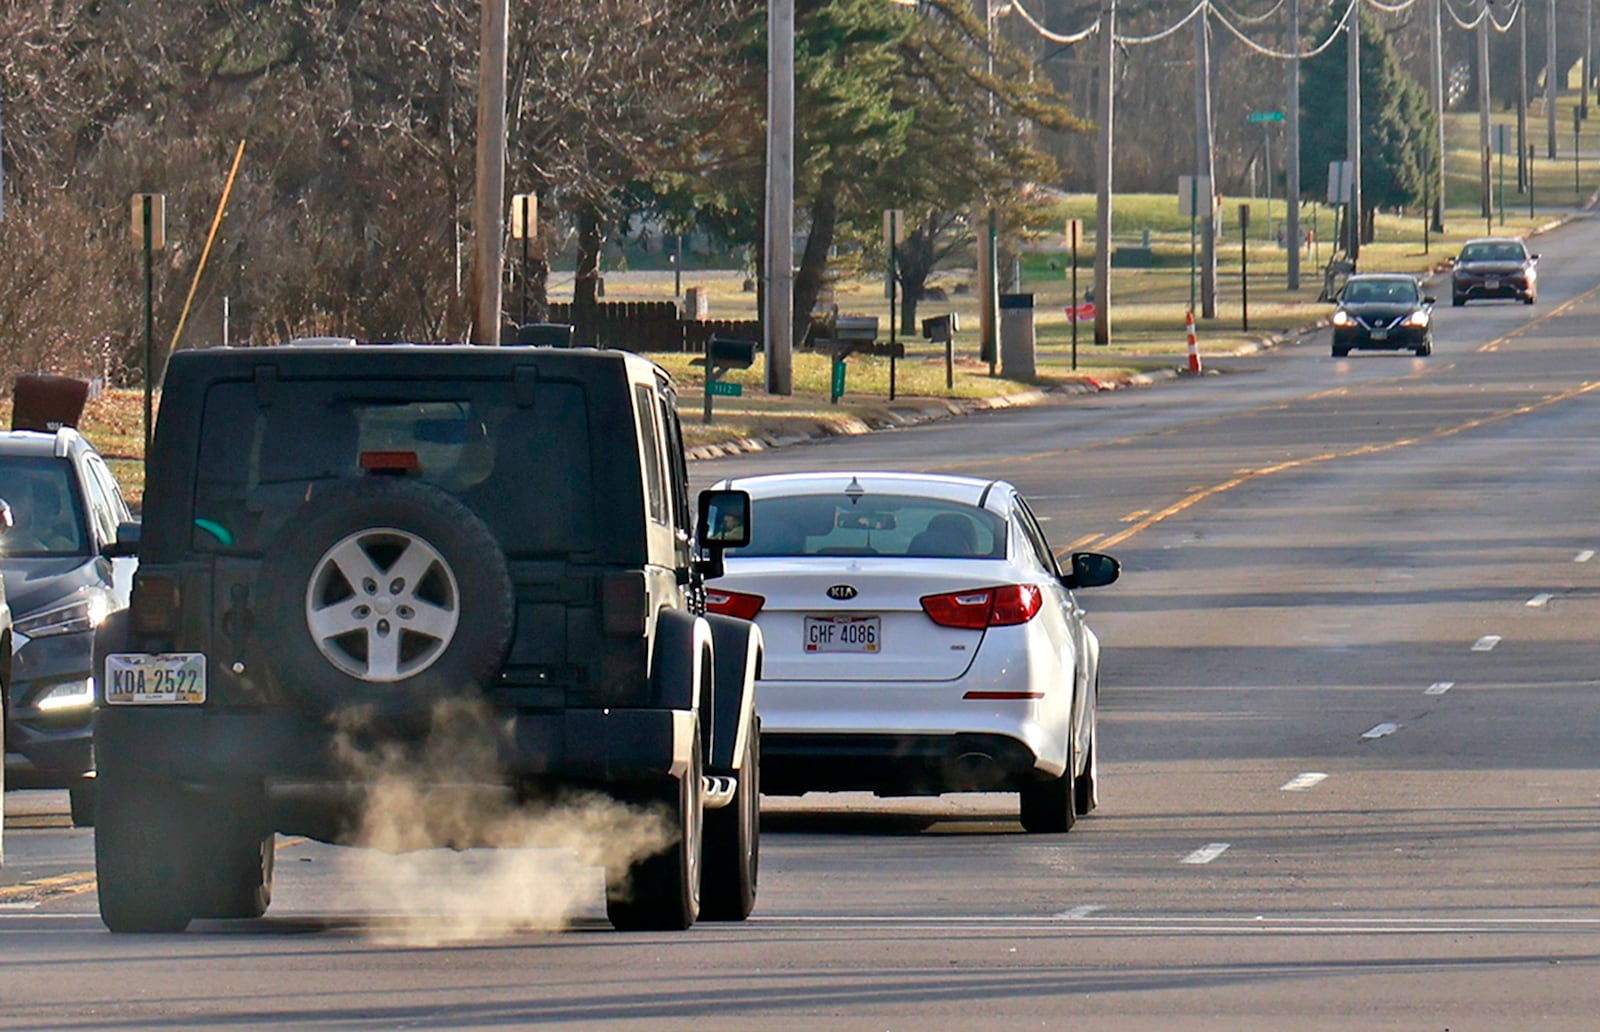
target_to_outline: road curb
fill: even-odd
[[[980,412],[1032,407],[1082,395],[1130,387],[1153,385],[1157,380],[1175,378],[1176,371],[1134,374],[1124,379],[1065,384],[1047,388],[1029,387],[1012,393],[977,399],[934,398],[904,399],[850,414],[815,418],[805,431],[773,431],[740,440],[694,446],[685,450],[688,460],[697,461],[770,450],[834,437],[859,435],[882,430],[904,428]]]

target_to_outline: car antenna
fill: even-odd
[[[856,505],[865,492],[857,477],[852,476],[852,480],[845,490],[845,494],[851,499],[852,505]]]

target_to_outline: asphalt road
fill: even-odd
[[[1131,1029],[1590,1029],[1600,1026],[1600,681],[1595,627],[1600,626],[1600,343],[1600,228],[1583,221],[1541,238],[1541,303],[1440,308],[1434,356],[1365,354],[1333,361],[1325,334],[1260,356],[1207,362],[1222,375],[696,465],[698,480],[799,468],[935,469],[1008,478],[1026,491],[1058,549],[1103,548],[1125,562],[1122,582],[1080,596],[1103,640],[1101,810],[1065,836],[1025,836],[1006,795],[887,801],[852,795],[765,800],[761,900],[745,925],[702,924],[684,935],[616,934],[604,922],[598,875],[556,849],[380,858],[293,840],[280,849],[276,903],[262,922],[196,924],[187,936],[111,937],[94,916],[91,833],[64,828],[65,796],[12,792],[0,902],[0,1028],[227,1027],[471,1027],[968,1029],[980,1024]]]

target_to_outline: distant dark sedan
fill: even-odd
[[[1422,294],[1418,281],[1413,276],[1400,274],[1362,274],[1350,277],[1341,291],[1332,318],[1333,331],[1332,354],[1334,358],[1344,357],[1354,349],[1389,350],[1411,350],[1421,357],[1432,353],[1432,306],[1435,299]]]
[[[1514,238],[1481,238],[1467,241],[1452,264],[1452,305],[1460,307],[1469,300],[1498,299],[1520,300],[1529,305],[1535,303],[1537,292],[1537,275],[1535,266],[1540,256],[1528,252],[1522,241]]]

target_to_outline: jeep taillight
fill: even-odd
[[[173,576],[140,572],[135,578],[129,608],[130,625],[135,634],[152,635],[170,635],[177,628],[181,605],[181,593],[177,579]]]
[[[640,637],[644,635],[647,615],[649,611],[649,596],[644,574],[640,572],[607,574],[603,579],[601,587],[604,632],[610,637]]]
[[[1020,625],[1031,620],[1042,608],[1042,593],[1035,584],[1014,584],[942,594],[925,596],[920,601],[923,610],[937,625],[955,628],[980,630],[987,627]]]

